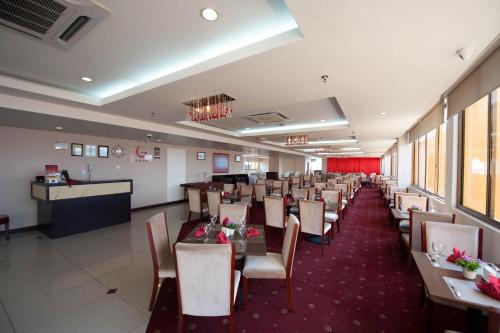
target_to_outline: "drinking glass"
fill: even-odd
[[[437,258],[437,261],[439,265],[440,258],[443,254],[445,249],[445,245],[442,243],[437,242],[433,242],[432,245],[432,249]]]
[[[215,224],[217,220],[217,215],[212,215],[210,218],[210,223],[212,227],[215,227]]]

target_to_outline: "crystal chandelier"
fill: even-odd
[[[285,145],[297,146],[298,145],[307,145],[308,143],[308,136],[306,135],[300,135],[296,136],[285,136],[283,139]]]
[[[235,99],[225,94],[219,94],[217,95],[199,98],[195,100],[190,101],[183,103],[188,107],[187,115],[188,119],[195,122],[203,122],[211,120],[222,119],[231,117],[232,113],[232,103]]]

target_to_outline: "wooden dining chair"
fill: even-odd
[[[256,184],[254,188],[255,194],[255,201],[258,202],[263,202],[266,195],[266,185],[264,184]]]
[[[476,258],[482,259],[483,229],[475,226],[437,222],[425,221],[422,224],[421,237],[422,251],[427,252],[432,249],[432,243],[442,243],[445,247],[445,251],[451,252],[454,247],[457,247],[461,251],[465,251],[466,255]]]
[[[188,221],[186,222],[190,222],[191,217],[192,213],[196,213],[200,215],[200,219],[203,219],[204,214],[209,212],[208,206],[202,202],[201,194],[201,190],[200,189],[188,188],[188,192],[189,208]]]
[[[272,193],[282,195],[283,193],[283,181],[275,181],[277,180],[273,181],[273,186]]]
[[[242,185],[240,189],[241,195],[246,197],[243,197],[241,198],[241,202],[243,202],[247,203],[249,207],[253,207],[254,197],[255,197],[254,186],[250,185]]]
[[[218,209],[218,217],[219,223],[223,223],[224,219],[227,217],[231,222],[240,223],[243,219],[249,224],[249,209],[248,205],[244,204],[219,204]]]
[[[328,190],[321,191],[321,198],[325,203],[325,221],[332,224],[332,230],[335,223],[337,226],[337,231],[340,232],[340,218],[339,220],[341,209],[342,203],[342,199],[341,192],[337,191]],[[333,239],[333,229],[331,233]],[[332,208],[335,203],[336,207]]]
[[[267,252],[265,256],[246,256],[244,267],[242,272],[243,292],[243,304],[246,305],[248,292],[248,279],[277,279],[284,280],[287,289],[288,301],[288,310],[292,312],[294,311],[293,301],[292,284],[291,282],[293,263],[300,222],[292,213],[289,218],[284,239],[281,253],[273,253]]]
[[[283,237],[285,236],[286,221],[285,206],[285,202],[284,198],[280,197],[270,196],[265,196],[264,199],[265,219],[265,223],[266,227],[271,227],[278,228],[282,229]]]
[[[410,266],[412,257],[411,250],[422,251],[422,241],[421,243],[422,235],[421,236],[422,228],[422,224],[424,221],[428,221],[446,223],[455,223],[455,214],[443,212],[439,212],[417,211],[410,210],[410,219],[406,221],[408,221],[408,229],[406,233],[402,233],[401,229],[403,221],[400,222],[400,238],[401,244],[407,248],[408,252],[408,266]]]
[[[175,278],[176,276],[174,262],[174,257],[171,253],[170,243],[167,222],[165,213],[161,212],[153,216],[146,221],[146,227],[153,265],[153,279],[152,294],[150,300],[149,311],[152,311],[156,300],[158,289],[161,284],[161,281],[166,278]]]
[[[242,272],[235,270],[235,244],[200,244],[178,243],[174,246],[175,266],[177,277],[178,317],[178,333],[184,332],[184,316],[217,317],[223,316],[228,318],[228,331],[233,333],[235,329],[234,312],[234,305]]]
[[[322,256],[324,256],[324,249],[325,235],[330,233],[330,237],[327,237],[328,247],[330,244],[330,238],[334,236],[332,236],[332,224],[325,221],[325,203],[320,201],[299,200],[299,208],[301,225],[300,226],[300,232],[312,235],[321,236],[321,242]]]
[[[208,212],[210,216],[216,216],[218,213],[218,205],[222,203],[222,192],[220,191],[207,191]]]

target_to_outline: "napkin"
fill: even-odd
[[[199,229],[195,232],[194,237],[198,238],[202,237],[205,233],[205,228],[202,224]]]
[[[447,259],[447,261],[454,263],[459,259],[465,255],[465,251],[461,252],[460,251],[457,247],[455,247],[453,248],[453,252]]]
[[[476,286],[485,294],[499,301],[500,301],[500,278],[498,278],[494,276],[489,276],[488,282],[482,279],[480,279],[476,280]]]
[[[225,227],[230,224],[230,221],[228,217],[225,217],[223,220],[223,226]]]
[[[248,238],[256,237],[260,236],[260,231],[257,229],[252,227],[248,227],[246,233]]]
[[[217,235],[216,240],[218,244],[225,244],[229,243],[229,241],[224,233],[225,232],[219,231]]]

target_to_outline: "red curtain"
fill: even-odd
[[[374,173],[380,174],[380,158],[364,157],[354,157],[350,158],[327,158],[327,172],[348,173],[352,173],[363,172],[367,174]]]

